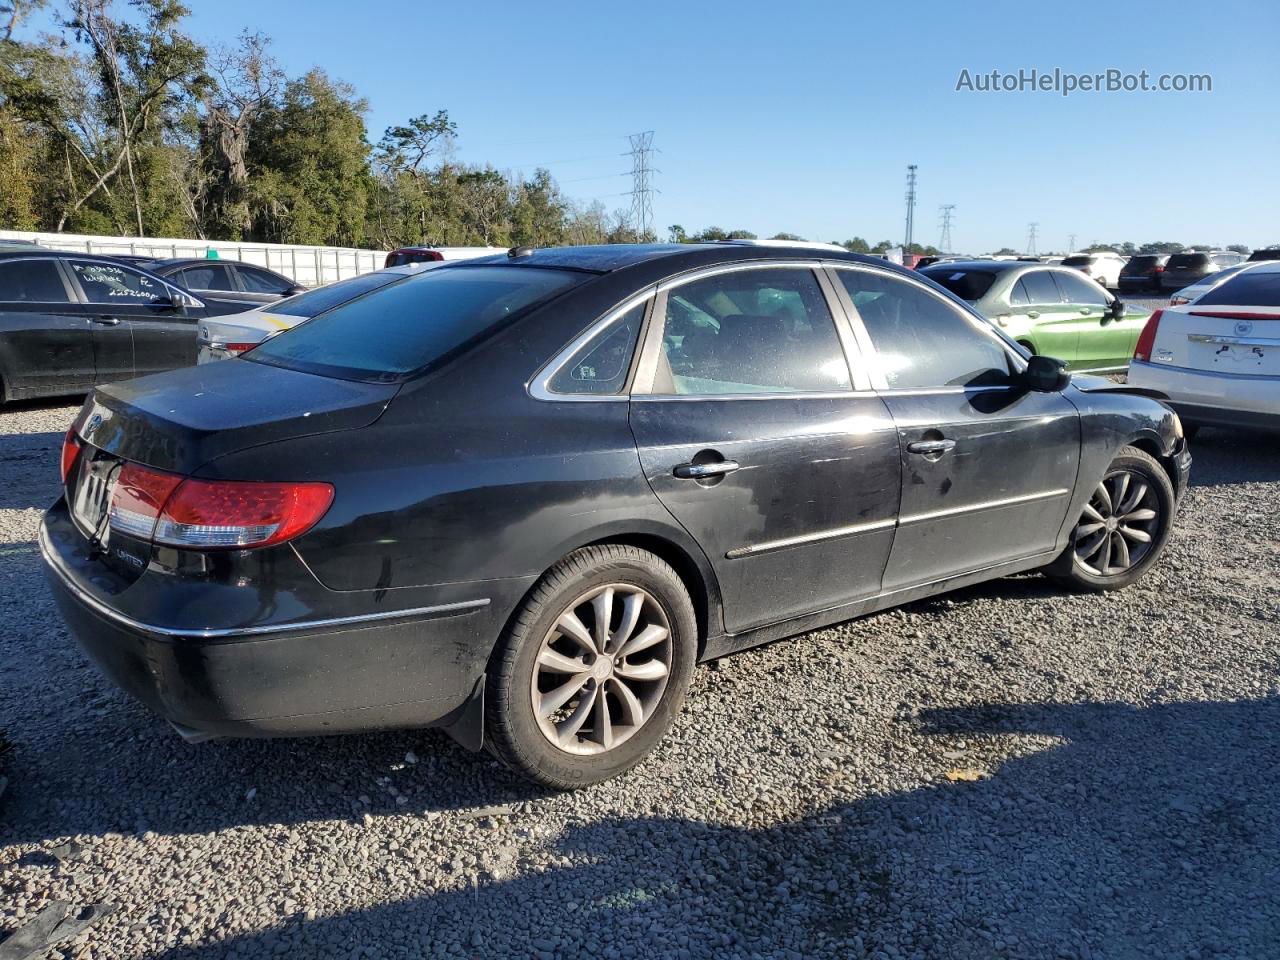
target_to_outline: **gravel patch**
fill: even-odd
[[[1108,597],[1066,595],[1036,575],[1006,579],[739,655],[698,671],[684,713],[660,750],[626,778],[571,795],[542,793],[431,731],[293,741],[221,741],[191,746],[100,677],[71,643],[47,596],[33,539],[41,509],[55,496],[58,448],[75,406],[27,403],[0,413],[0,725],[11,744],[0,811],[0,934],[18,929],[54,901],[117,907],[49,954],[50,958],[405,957],[1080,958],[1247,958],[1280,956],[1280,653],[1280,450],[1272,439],[1205,429],[1195,446],[1194,484],[1164,561],[1138,586]]]

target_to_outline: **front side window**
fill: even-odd
[[[230,275],[225,265],[210,264],[186,268],[178,274],[178,278],[183,285],[192,290],[230,291],[234,290]]]
[[[339,378],[374,381],[394,381],[444,360],[523,312],[587,280],[589,275],[570,271],[530,267],[464,265],[427,271],[398,283],[388,285],[336,307],[271,338],[246,355],[246,359]]]
[[[581,348],[557,371],[548,384],[550,391],[559,394],[611,395],[620,393],[626,381],[644,317],[645,304],[641,303],[610,324]]]
[[[985,333],[953,307],[920,286],[898,278],[872,272],[841,270],[837,271],[875,347],[880,370],[890,389],[920,389],[950,386],[981,386],[1007,382],[1010,371],[1009,358],[994,334]]]
[[[69,300],[56,264],[53,260],[20,260],[0,263],[0,301],[23,302],[65,303]]]
[[[284,278],[271,272],[251,267],[238,266],[237,270],[245,291],[254,293],[275,294],[283,294],[291,284]]]
[[[1080,275],[1062,272],[1054,276],[1062,293],[1065,302],[1074,304],[1097,305],[1106,305],[1108,300],[1105,294],[1097,284],[1091,283]]]
[[[659,371],[654,386],[654,393],[682,395],[713,395],[846,390],[851,388],[849,371],[826,300],[812,270],[805,268],[759,268],[719,274],[680,285],[668,291]]]
[[[92,303],[150,303],[168,299],[168,290],[162,283],[136,271],[119,265],[84,261],[70,261],[88,301]]]

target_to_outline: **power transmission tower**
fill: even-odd
[[[1069,239],[1068,248],[1068,253],[1075,252],[1076,248],[1076,241],[1077,237],[1074,233],[1070,233],[1068,239]]]
[[[1028,224],[1027,254],[1032,256],[1037,255],[1037,236],[1038,222],[1032,222]]]
[[[633,188],[630,195],[632,200],[631,215],[638,239],[645,240],[653,235],[653,222],[652,195],[654,191],[651,181],[652,174],[656,172],[651,163],[653,148],[654,131],[651,130],[629,136],[631,148]]]
[[[939,250],[944,253],[950,253],[952,248],[951,229],[953,217],[953,212],[957,204],[945,204],[940,206],[941,222],[941,232],[939,244]]]
[[[917,164],[910,164],[907,168],[906,212],[905,237],[903,252],[908,253],[912,244],[914,221],[914,209],[916,201]]]

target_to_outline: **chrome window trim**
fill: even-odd
[[[641,360],[632,386],[631,399],[639,401],[681,401],[764,399],[831,399],[873,395],[870,382],[858,376],[850,352],[851,342],[841,303],[832,299],[833,289],[824,274],[824,261],[817,259],[783,259],[742,261],[699,268],[659,282],[641,353]],[[813,391],[775,391],[755,393],[710,394],[680,394],[652,393],[665,325],[667,293],[671,290],[689,283],[715,276],[757,269],[805,269],[811,272],[822,294],[835,330],[851,385],[848,389]]]
[[[268,635],[303,630],[351,626],[413,616],[431,617],[473,611],[489,605],[490,599],[486,598],[439,605],[333,618],[299,621],[289,623],[233,628],[184,629],[158,626],[137,620],[113,609],[75,584],[50,547],[42,524],[38,534],[38,544],[42,557],[76,599],[104,618],[131,629],[168,637],[194,639],[219,639]]]
[[[902,526],[992,509],[1018,505],[1069,495],[1072,491],[1066,487],[1052,490],[1004,498],[956,507],[926,512],[899,518],[898,525]]]
[[[732,549],[726,552],[725,557],[731,560],[758,555],[795,546],[841,538],[875,531],[891,529],[897,525],[896,519],[890,518],[885,520],[869,522],[834,528],[818,532],[749,545]]]
[[[991,338],[1011,361],[1014,369],[1020,372],[1026,368],[1026,359],[999,334],[992,323],[966,308],[962,308],[927,285],[903,276],[898,272],[867,264],[827,261],[824,266],[833,272],[832,281],[865,356],[878,357],[874,344],[850,296],[835,271],[844,270],[874,274],[910,284],[914,282],[920,289],[950,310],[981,335]],[[890,388],[877,363],[868,370],[874,388],[885,393],[896,392],[897,388]],[[986,390],[994,388],[969,388],[959,385],[959,390]],[[902,388],[906,390],[932,390],[941,388]]]
[[[588,326],[586,330],[558,352],[538,370],[526,385],[526,390],[533,399],[550,402],[625,402],[629,400],[628,392],[630,383],[635,379],[639,358],[653,310],[656,288],[650,286],[628,298]],[[638,305],[648,301],[628,375],[619,393],[605,394],[573,394],[556,392],[550,388],[550,382],[573,356],[597,335],[619,320]]]

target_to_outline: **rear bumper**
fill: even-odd
[[[58,607],[76,641],[111,680],[174,725],[188,738],[329,734],[395,728],[451,725],[467,714],[495,638],[494,617],[487,598],[412,610],[296,623],[277,627],[224,630],[181,629],[148,625],[122,613],[85,582],[65,544],[47,534],[47,517],[38,536],[47,576]]]
[[[1168,398],[1165,402],[1188,422],[1220,426],[1271,429],[1280,428],[1280,377],[1243,375],[1158,364],[1135,360],[1130,365],[1128,379],[1129,384],[1158,390]]]

